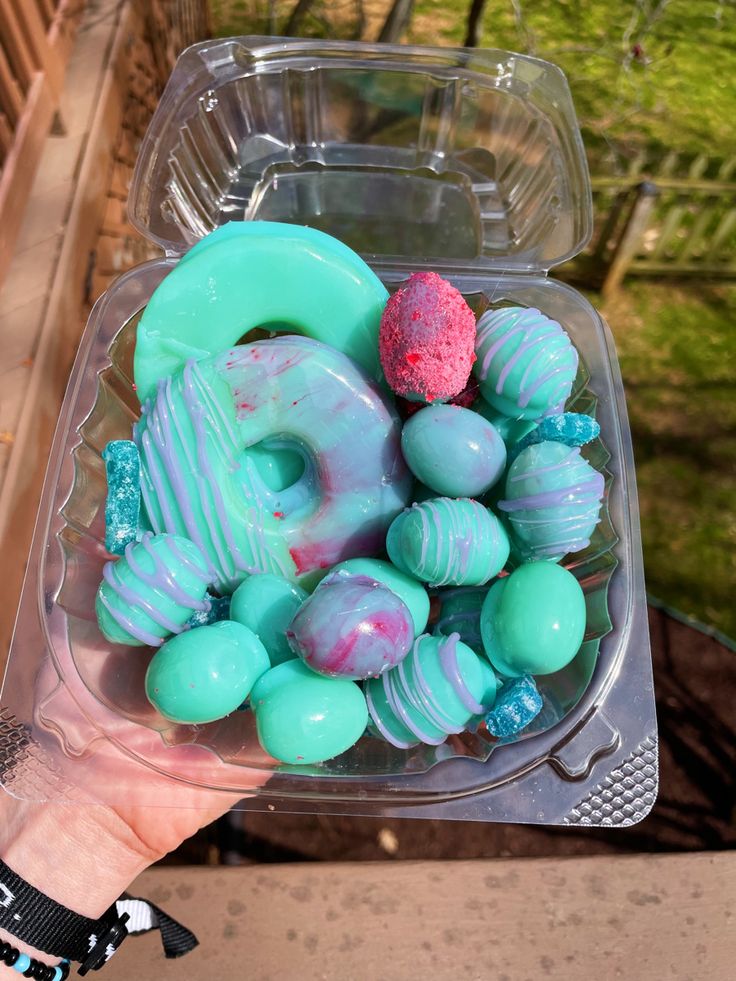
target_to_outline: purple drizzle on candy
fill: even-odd
[[[521,340],[514,352],[499,365],[494,388],[497,395],[510,399],[521,409],[525,409],[540,389],[556,377],[561,376],[557,387],[546,400],[550,408],[540,414],[561,410],[570,391],[571,381],[578,366],[578,355],[562,327],[535,308],[504,308],[484,313],[479,320],[475,351],[481,359],[474,372],[482,383],[491,375],[494,360],[510,340],[521,336]],[[538,348],[527,364],[518,383],[518,392],[505,391],[509,377],[519,361],[536,348]],[[540,362],[547,362],[549,366],[546,371],[543,365],[538,369]]]
[[[258,565],[250,563],[239,548],[213,463],[216,459],[230,474],[240,468],[237,457],[239,438],[198,363],[190,359],[184,366],[177,384],[183,411],[176,408],[172,378],[160,379],[155,397],[151,397],[143,407],[144,429],[140,422],[134,429],[134,437],[139,445],[143,462],[142,496],[154,531],[184,535],[194,542],[208,559],[212,574],[209,579],[225,587],[243,573],[273,572],[285,576],[288,571],[279,558],[268,551],[263,532],[264,505],[243,486],[243,511],[250,511],[251,522],[241,525],[253,554],[258,557]],[[194,495],[183,475],[182,461],[196,487]],[[193,449],[184,427],[186,418],[195,436]]]
[[[140,610],[165,631],[164,637],[154,634],[139,625],[124,612],[112,606],[102,590],[98,592],[100,602],[116,623],[134,638],[149,646],[159,646],[168,634],[178,634],[184,629],[184,625],[176,623],[153,605],[140,590],[121,581],[118,564],[125,562],[137,581],[151,588],[179,606],[193,611],[206,612],[210,607],[209,601],[195,599],[175,581],[170,567],[152,546],[153,535],[146,531],[138,545],[130,543],[126,548],[124,557],[116,562],[107,562],[103,569],[103,578],[115,595],[130,608]],[[209,576],[183,553],[169,537],[165,540],[168,551],[180,566],[203,583],[209,582]],[[154,570],[151,574],[144,570],[133,554],[136,549],[143,549],[151,560]]]
[[[103,570],[103,577],[116,595],[128,606],[142,610],[157,624],[169,632],[173,633],[179,630],[178,625],[163,613],[155,608],[149,601],[134,589],[127,586],[115,576],[113,564],[107,563]]]
[[[166,565],[160,561],[150,544],[152,536],[150,532],[144,534],[140,544],[149,556],[154,564],[154,573],[150,574],[144,571],[135,558],[132,543],[127,546],[125,552],[125,558],[131,571],[135,574],[136,578],[157,590],[165,592],[171,600],[183,606],[187,606],[191,609],[205,611],[208,607],[207,601],[197,601],[192,599],[188,593],[177,584]],[[206,583],[209,581],[207,574],[190,561],[169,540],[168,547],[179,563],[197,578]]]
[[[141,641],[141,643],[151,646],[160,646],[165,638],[151,633],[135,624],[128,616],[112,607],[103,593],[99,591],[98,598],[104,608],[118,625],[132,636]]]
[[[444,673],[463,705],[474,715],[480,714],[485,708],[473,698],[470,691],[462,678],[457,659],[457,643],[459,639],[459,634],[453,633],[441,644],[439,652],[440,661]]]
[[[398,722],[421,742],[430,745],[439,745],[444,742],[448,735],[463,732],[465,724],[450,720],[422,670],[420,656],[421,644],[427,640],[438,641],[426,634],[415,641],[410,657],[393,669],[383,674],[379,680],[366,683],[365,692],[370,715],[375,727],[385,740],[400,749],[405,749],[412,745],[391,732],[385,720],[381,719],[373,694],[373,684],[381,684],[387,708]],[[461,674],[457,658],[458,633],[441,639],[436,651],[441,672],[470,715],[480,715],[484,710],[484,706],[476,701]],[[423,720],[438,731],[441,735],[429,731],[421,724]],[[406,665],[411,660],[412,678],[407,677]],[[418,720],[409,710],[418,715]]]
[[[497,504],[500,510],[511,513],[516,511],[559,506],[567,504],[598,504],[603,493],[604,481],[603,476],[599,473],[589,481],[568,487],[515,499],[501,501]]]
[[[379,714],[376,709],[370,686],[366,685],[364,692],[371,721],[385,741],[400,749],[409,749],[413,744],[409,742],[403,741],[391,734],[382,721]]]

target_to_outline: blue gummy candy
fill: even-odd
[[[600,432],[600,426],[591,416],[579,413],[569,412],[543,418],[538,426],[516,443],[510,451],[509,458],[514,459],[525,447],[547,441],[560,442],[569,446],[581,446],[597,438]]]
[[[542,710],[543,702],[532,676],[526,675],[505,682],[499,690],[493,708],[485,717],[486,726],[491,734],[503,740],[507,740],[519,733],[531,723]]]
[[[141,495],[140,488],[140,462],[138,450],[134,442],[129,440],[116,440],[108,443],[103,451],[102,456],[105,463],[108,488],[105,509],[105,548],[112,554],[122,555],[127,545],[137,540],[139,524]]]
[[[202,611],[195,611],[187,622],[186,628],[194,628],[202,626],[208,626],[219,621],[229,619],[231,597],[228,595],[221,597],[217,597],[209,595],[206,597],[209,601],[209,609]]]

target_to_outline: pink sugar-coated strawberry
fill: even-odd
[[[394,392],[411,400],[423,402],[446,401],[461,393],[468,381],[475,356],[474,351],[476,324],[474,315],[458,290],[437,274],[429,272],[413,274],[404,286],[388,300],[381,320],[379,340],[380,357],[387,382]]]

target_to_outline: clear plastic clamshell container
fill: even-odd
[[[142,146],[130,199],[132,221],[166,254],[123,275],[96,304],[81,343],[55,436],[2,697],[0,771],[5,789],[22,798],[197,805],[225,794],[249,807],[312,812],[398,815],[555,824],[629,825],[648,814],[657,786],[656,728],[634,467],[622,385],[610,333],[595,310],[575,290],[547,278],[547,269],[580,251],[591,233],[591,196],[584,153],[565,76],[551,64],[507,52],[421,48],[241,37],[196,45],[181,55]],[[100,453],[109,439],[128,438],[139,408],[131,377],[136,324],[154,289],[194,241],[230,219],[292,221],[329,231],[359,251],[392,290],[416,269],[432,269],[452,280],[476,309],[503,302],[539,308],[566,327],[582,359],[569,407],[596,415],[602,434],[584,453],[606,476],[605,514],[588,548],[565,561],[584,587],[588,614],[585,642],[571,665],[540,681],[546,709],[519,741],[503,746],[481,731],[450,738],[445,745],[401,751],[368,736],[340,758],[310,767],[272,767],[259,751],[251,712],[239,712],[208,726],[177,726],[162,720],[144,698],[143,677],[152,652],[109,645],[95,626],[94,597],[107,556],[104,547],[105,473]]]

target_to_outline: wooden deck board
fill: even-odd
[[[0,450],[0,548],[9,571],[5,583],[6,605],[0,609],[0,648],[7,649],[53,429],[84,320],[84,294],[90,255],[99,229],[100,218],[90,201],[104,203],[113,146],[120,124],[120,107],[113,112],[113,102],[102,105],[105,79],[110,80],[111,45],[124,11],[115,0],[100,0],[78,36],[61,104],[75,109],[67,115],[65,136],[48,136],[19,237],[28,246],[15,252],[0,294],[0,348],[5,354],[0,367],[3,392],[0,401],[0,430],[4,435]],[[54,201],[44,216],[44,202]]]
[[[201,945],[183,960],[165,961],[156,934],[128,940],[106,968],[107,981],[158,981],[247,977],[253,981],[318,981],[390,981],[479,979],[500,981],[614,981],[620,977],[633,981],[731,981],[736,950],[736,853],[687,855],[447,862],[270,865],[233,870],[217,867],[154,869],[143,874],[130,889],[133,895],[147,896],[197,933]]]

